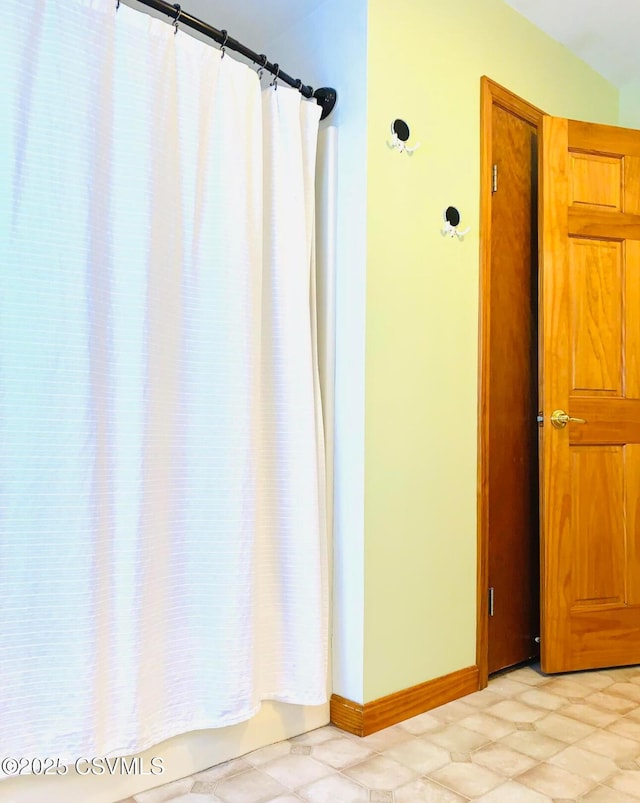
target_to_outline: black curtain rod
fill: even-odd
[[[162,0],[137,0],[142,4],[173,18],[178,24],[187,26],[212,39],[222,46],[239,53],[253,62],[260,68],[269,72],[285,83],[299,90],[305,98],[313,97],[322,108],[321,119],[326,118],[334,107],[337,100],[337,94],[335,89],[326,87],[315,90],[310,86],[304,85],[300,79],[294,79],[279,68],[279,64],[269,62],[265,55],[256,53],[238,41],[230,37],[225,30],[219,30],[188,13],[182,10],[179,4],[171,4]]]

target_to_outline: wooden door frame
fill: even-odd
[[[489,562],[489,468],[490,462],[488,416],[491,376],[490,370],[491,318],[490,301],[492,254],[491,219],[492,180],[492,113],[494,105],[530,123],[540,134],[543,112],[484,75],[481,80],[480,226],[479,344],[478,381],[478,470],[477,493],[477,607],[476,662],[479,672],[479,689],[485,688],[488,682],[488,584]]]

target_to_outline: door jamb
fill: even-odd
[[[479,672],[479,689],[486,687],[488,682],[488,589],[489,543],[488,521],[489,469],[488,406],[491,376],[490,371],[490,302],[492,245],[491,230],[492,163],[492,111],[494,104],[530,123],[540,132],[544,112],[529,103],[484,75],[481,79],[481,143],[480,166],[480,261],[478,391],[478,468],[477,491],[477,605],[476,662]]]

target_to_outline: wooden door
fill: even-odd
[[[640,663],[640,132],[548,117],[543,119],[540,181],[541,251],[540,389],[545,421],[541,430],[541,566],[542,668],[545,673]],[[553,427],[550,417],[558,409],[587,423],[569,422],[562,428]]]
[[[490,333],[487,344],[490,380],[487,384],[487,433],[488,481],[487,488],[488,584],[491,603],[488,612],[488,672],[492,673],[537,656],[539,651],[535,638],[539,635],[538,478],[536,413],[537,409],[537,173],[538,126],[531,118],[537,109],[522,117],[522,101],[507,110],[502,103],[492,103],[491,119],[492,165],[495,183],[491,197],[490,224],[491,238],[490,281],[487,286]]]

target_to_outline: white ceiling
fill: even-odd
[[[504,0],[507,4],[566,47],[616,86],[620,87],[632,81],[640,81],[640,0]],[[244,0],[238,3],[231,0],[183,0],[182,4],[185,10],[219,29],[227,29],[230,35],[258,53],[264,52],[269,43],[283,33],[296,21],[307,15],[326,0]],[[125,0],[134,6],[136,0]]]
[[[281,34],[296,21],[306,16],[326,0],[244,0],[237,2],[230,0],[180,0],[184,10],[201,19],[219,30],[227,30],[229,35],[256,52],[263,53],[266,45]]]
[[[270,43],[282,34],[297,21],[311,13],[314,9],[323,4],[326,0],[242,0],[238,2],[231,0],[179,0],[183,11],[199,19],[220,30],[227,30],[230,36],[258,54],[263,53]],[[127,5],[166,21],[167,17],[162,13],[154,11],[137,0],[123,0]],[[192,29],[188,29],[191,36],[208,41]],[[173,5],[176,0],[166,0]],[[270,59],[274,54],[267,53]]]
[[[616,86],[620,87],[630,82],[640,80],[640,0],[505,0],[505,2],[548,34],[561,43]]]

